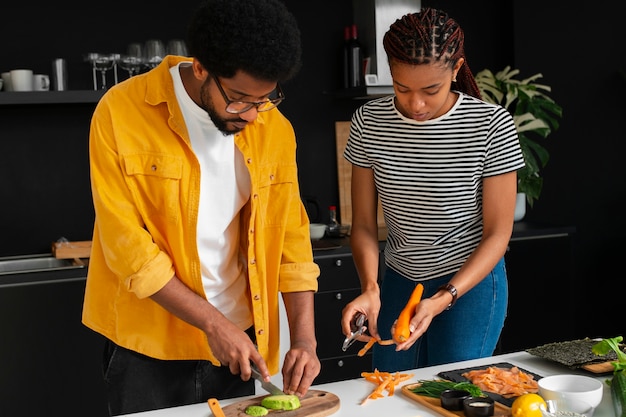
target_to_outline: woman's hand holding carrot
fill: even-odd
[[[407,303],[401,312],[395,324],[393,331],[393,337],[397,344],[405,342],[409,339],[411,333],[410,322],[416,311],[417,305],[420,303],[423,292],[423,284],[418,283],[412,293]]]

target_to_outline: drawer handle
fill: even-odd
[[[341,267],[342,265],[342,261],[341,259],[337,259],[335,262],[335,264],[337,267]]]
[[[337,301],[338,300],[341,300],[342,298],[342,293],[336,293],[335,297]]]
[[[339,367],[343,367],[344,366],[344,362],[343,360],[339,360],[337,363],[337,364]]]

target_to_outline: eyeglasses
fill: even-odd
[[[226,112],[233,114],[245,113],[255,106],[258,112],[263,112],[268,111],[278,106],[285,98],[285,97],[279,84],[266,100],[257,102],[239,101],[233,101],[227,96],[216,75],[212,75],[212,76],[226,103]]]

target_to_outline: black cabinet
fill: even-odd
[[[23,284],[0,285],[0,357],[2,361],[0,368],[0,415],[15,417],[50,416],[54,415],[103,417],[108,415],[101,365],[103,342],[101,337],[81,324],[81,319],[85,282],[85,278],[70,274],[61,277],[57,274],[48,274],[55,279],[36,281],[25,280]]]
[[[340,321],[343,307],[361,293],[360,283],[349,247],[347,243],[339,249],[328,251],[317,251],[315,255],[315,261],[320,267],[319,287],[318,292],[315,296],[315,323],[318,346],[317,352],[322,365],[321,371],[315,381],[316,384],[337,381],[359,377],[361,372],[371,368],[371,354],[369,353],[360,358],[357,354],[359,349],[363,347],[363,343],[356,342],[345,352],[341,349],[345,337],[342,333]]]
[[[585,336],[577,323],[577,306],[582,296],[574,268],[574,259],[573,255],[575,234],[575,227],[558,227],[532,224],[521,222],[515,224],[514,233],[505,256],[509,288],[509,301],[507,317],[500,339],[497,353],[507,353],[526,349],[547,343],[577,339]]]
[[[314,259],[321,269],[318,292],[315,296],[315,323],[318,346],[317,353],[322,365],[320,375],[315,379],[315,384],[358,378],[363,371],[371,371],[371,350],[363,356],[359,357],[358,352],[365,344],[357,341],[344,352],[342,347],[345,337],[342,332],[340,320],[344,306],[362,293],[360,283],[349,245],[349,239],[344,239],[337,243],[337,249],[315,251]],[[382,249],[385,243],[381,241],[381,254],[380,263],[382,266]],[[382,275],[382,268],[379,272],[379,280]]]

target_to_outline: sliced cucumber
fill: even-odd
[[[250,416],[258,417],[267,415],[270,411],[268,409],[262,406],[254,405],[250,405],[252,406],[248,406],[245,410],[245,413]]]
[[[299,398],[295,395],[283,394],[285,395],[272,395],[262,398],[262,406],[263,406],[269,409],[278,410],[294,410],[300,407],[301,405]]]

